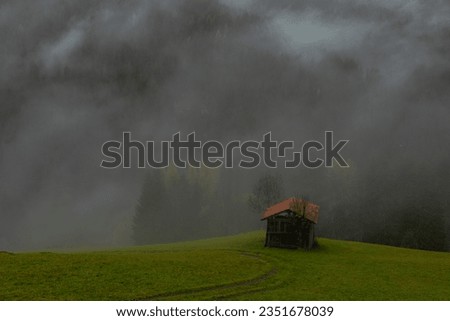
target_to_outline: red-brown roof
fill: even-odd
[[[301,201],[302,200],[291,197],[266,209],[262,215],[261,220],[264,220],[270,217],[281,213],[291,209],[293,203],[297,201]],[[305,218],[317,224],[319,210],[319,206],[310,202],[307,202],[305,214]]]

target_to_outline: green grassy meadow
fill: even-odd
[[[253,232],[235,236],[161,245],[133,247],[108,251],[17,253],[0,252],[0,300],[450,300],[450,253],[432,252],[353,242],[324,239],[319,239],[320,248],[311,251],[264,248],[264,232]]]

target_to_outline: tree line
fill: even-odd
[[[312,173],[308,171],[289,173],[278,171],[269,172],[257,171],[253,173],[231,169],[181,169],[172,167],[162,170],[148,170],[142,188],[137,204],[134,218],[133,231],[134,240],[138,244],[160,243],[196,239],[231,234],[265,228],[264,224],[260,222],[260,215],[267,207],[288,197],[301,195],[320,206],[319,222],[317,226],[318,236],[429,250],[446,251],[450,249],[448,230],[449,203],[445,201],[447,186],[443,179],[434,181],[436,176],[427,175],[416,168],[410,168],[403,171],[382,175],[378,172],[358,174],[357,170],[331,169]]]

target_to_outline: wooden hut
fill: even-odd
[[[319,206],[308,201],[297,198],[289,198],[266,209],[262,215],[261,220],[267,220],[267,225],[265,246],[270,247],[297,248],[303,248],[310,251],[316,244],[314,227],[318,220]]]

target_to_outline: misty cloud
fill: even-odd
[[[195,131],[200,138],[224,140],[257,138],[269,130],[278,140],[285,138],[301,142],[322,137],[324,130],[333,130],[339,139],[349,139],[348,152],[353,165],[349,170],[355,181],[374,182],[373,177],[385,177],[396,172],[409,192],[402,191],[397,182],[367,183],[368,194],[378,195],[380,189],[391,191],[393,198],[406,199],[405,195],[440,189],[436,197],[443,201],[447,218],[449,207],[444,195],[450,188],[442,178],[449,163],[450,117],[449,4],[443,1],[275,1],[148,1],[3,1],[0,5],[0,33],[3,37],[0,58],[0,249],[31,249],[35,248],[125,244],[130,241],[130,224],[144,176],[141,170],[105,170],[100,168],[102,142],[121,137],[123,131],[131,131],[136,139],[165,139],[174,133]],[[330,224],[335,203],[329,199],[340,198],[325,172],[292,173],[284,172],[292,191],[300,189],[322,201],[324,225]],[[342,177],[335,187],[350,195],[360,188],[342,183]],[[421,168],[414,183],[408,182],[410,168]],[[294,178],[308,178],[312,185],[298,187]],[[366,196],[355,195],[354,203],[366,202]],[[254,176],[239,177],[247,187]]]

